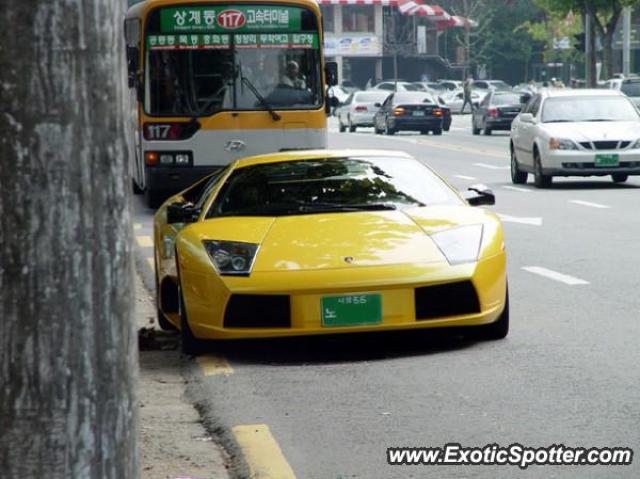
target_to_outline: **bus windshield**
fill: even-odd
[[[145,109],[150,115],[189,116],[208,116],[222,110],[317,109],[322,105],[319,41],[315,18],[311,12],[296,7],[254,6],[216,6],[206,7],[198,5],[184,8],[162,8],[151,13],[148,24],[147,47],[147,89],[145,97]],[[231,26],[224,15],[230,12],[235,15]],[[185,23],[178,25],[179,13],[184,13]],[[187,20],[192,17],[197,18],[199,13],[200,25]],[[211,25],[206,24],[204,18],[211,18]]]

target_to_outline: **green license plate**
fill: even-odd
[[[619,166],[619,154],[599,154],[595,156],[595,167],[602,167]]]
[[[351,294],[353,295],[325,296],[321,298],[322,322],[323,326],[333,327],[336,326],[358,326],[363,325],[378,324],[382,322],[382,303],[380,294]]]

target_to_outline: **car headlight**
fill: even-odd
[[[551,138],[549,141],[549,149],[554,150],[577,150],[578,148],[574,141],[567,139],[563,139]]]
[[[248,276],[251,272],[258,248],[257,244],[230,241],[208,240],[204,240],[203,244],[216,269],[220,275],[243,275]]]
[[[434,242],[446,258],[450,265],[455,265],[477,261],[480,251],[483,233],[483,225],[480,224],[476,225],[462,226],[431,234],[430,237]]]

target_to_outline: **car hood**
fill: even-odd
[[[253,272],[295,271],[379,266],[403,264],[446,262],[446,259],[428,235],[440,231],[467,224],[480,224],[488,221],[497,222],[494,216],[485,210],[463,206],[445,206],[441,207],[412,208],[398,211],[335,213],[267,218],[224,218],[208,220],[199,226],[201,239],[222,239],[256,243],[260,245],[253,268]]]
[[[545,123],[541,125],[550,136],[565,139],[571,139],[579,142],[584,141],[595,141],[618,140],[634,141],[640,137],[640,122],[576,122],[572,123]]]

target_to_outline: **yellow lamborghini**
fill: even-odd
[[[166,201],[156,214],[154,224],[155,256],[159,320],[163,328],[179,328],[185,353],[198,352],[203,339],[225,339],[347,333],[445,327],[471,327],[483,337],[495,340],[507,336],[509,323],[506,259],[501,222],[491,211],[473,206],[495,203],[492,192],[480,186],[460,194],[424,164],[403,153],[388,151],[342,150],[286,152],[241,159]]]

